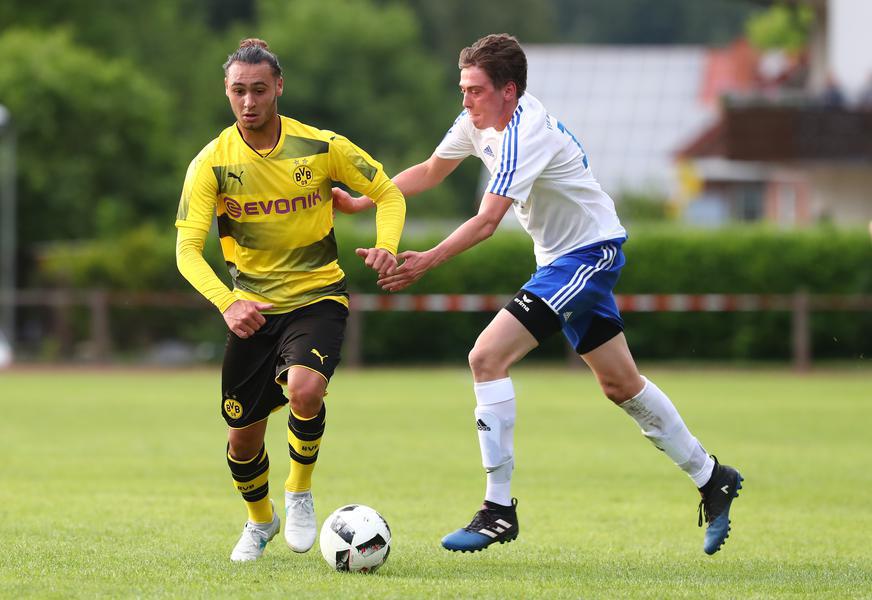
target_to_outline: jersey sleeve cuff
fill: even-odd
[[[200,230],[208,233],[211,228],[211,222],[208,224],[204,224],[197,222],[185,220],[175,220],[175,228],[191,228]]]
[[[216,298],[213,302],[221,313],[223,314],[232,304],[239,299],[232,293],[228,292],[227,295],[223,294],[218,298]]]
[[[392,254],[392,255],[396,256],[398,247],[398,244],[392,244],[385,242],[377,242],[375,246],[377,248],[386,250]]]

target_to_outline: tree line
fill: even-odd
[[[460,108],[456,64],[458,50],[488,32],[509,31],[526,43],[724,43],[740,34],[747,18],[761,8],[753,2],[738,0],[505,0],[498,2],[451,0],[157,0],[151,2],[87,0],[7,0],[0,7],[0,102],[11,112],[18,141],[18,192],[19,286],[40,283],[39,260],[48,246],[73,248],[77,240],[117,239],[146,227],[171,229],[183,175],[193,155],[233,120],[223,93],[221,65],[242,37],[265,38],[282,61],[286,86],[279,112],[347,136],[382,161],[389,173],[428,156]],[[447,184],[416,205],[414,216],[456,216],[470,212],[479,169],[470,161]]]

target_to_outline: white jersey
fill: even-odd
[[[486,191],[512,199],[517,218],[533,240],[537,265],[544,266],[572,250],[598,242],[626,237],[626,233],[617,216],[613,201],[594,178],[588,160],[580,143],[557,119],[547,113],[541,102],[526,92],[520,99],[507,128],[501,131],[490,128],[481,130],[474,127],[464,109],[435,150],[436,156],[447,159],[461,159],[474,154],[482,160],[491,175]]]

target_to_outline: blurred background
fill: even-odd
[[[456,0],[152,0],[4,0],[0,13],[0,366],[62,363],[184,365],[219,362],[227,329],[217,311],[193,292],[174,266],[175,215],[184,173],[193,156],[233,120],[223,90],[222,64],[243,37],[262,37],[279,56],[286,75],[280,113],[347,136],[383,163],[389,175],[428,157],[459,110],[457,52],[484,34],[504,31],[517,35],[529,56],[529,89],[579,138],[630,232],[627,267],[618,286],[634,353],[641,359],[790,363],[801,369],[825,360],[867,365],[872,348],[872,79],[872,3],[867,0],[505,0],[498,2]],[[355,295],[346,358],[351,363],[461,363],[494,309],[481,310],[480,295],[511,296],[535,268],[529,239],[510,215],[495,238],[426,276],[408,294],[441,294],[432,299],[377,303],[375,281],[352,252],[373,238],[372,215],[336,216],[342,264]],[[424,249],[476,211],[483,177],[480,161],[468,160],[442,187],[410,200],[402,249]],[[563,360],[567,349],[557,338],[533,354],[543,360]],[[206,254],[217,273],[228,280],[213,231]]]

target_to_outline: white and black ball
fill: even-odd
[[[335,570],[345,572],[372,572],[379,568],[387,559],[390,552],[391,531],[385,519],[375,510],[367,506],[358,504],[350,504],[337,509],[324,521],[320,534],[320,549],[325,560]]]

